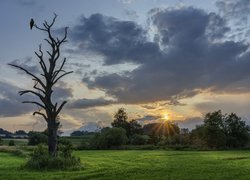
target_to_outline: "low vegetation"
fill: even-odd
[[[147,151],[148,150],[127,151],[113,150],[105,151],[98,150],[100,151],[77,151],[73,154],[80,158],[85,168],[73,171],[47,171],[43,172],[37,171],[32,171],[19,168],[24,165],[26,161],[25,157],[14,156],[8,153],[0,153],[0,179],[82,179],[143,179],[145,180],[154,178],[155,179],[233,179],[250,179],[249,169],[250,167],[250,151],[166,151],[161,150]]]

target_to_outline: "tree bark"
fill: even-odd
[[[54,123],[54,125],[50,123],[48,123],[48,150],[50,155],[55,157],[56,155],[57,157],[57,146],[58,142],[57,133],[58,128],[55,125]]]

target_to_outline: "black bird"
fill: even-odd
[[[34,21],[33,18],[31,18],[30,23],[30,29],[32,29],[34,25]]]

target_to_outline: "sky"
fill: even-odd
[[[130,120],[135,119],[143,124],[168,120],[177,122],[180,127],[194,128],[198,124],[202,123],[202,119],[206,113],[220,109],[225,113],[235,112],[250,125],[250,75],[249,26],[250,0],[215,0],[211,1],[187,0],[72,0],[0,0],[0,41],[0,127],[12,131],[22,129],[27,131],[34,130],[39,131],[45,129],[46,125],[45,121],[39,117],[32,116],[32,112],[37,110],[37,107],[20,103],[24,100],[32,98],[31,95],[23,96],[18,95],[19,90],[32,88],[33,84],[32,80],[23,73],[6,65],[11,62],[21,65],[34,73],[39,73],[38,61],[34,53],[38,48],[40,43],[45,53],[48,47],[44,39],[46,35],[37,29],[29,30],[29,22],[32,17],[37,25],[42,25],[44,20],[51,21],[54,13],[58,14],[53,33],[57,37],[62,37],[61,28],[69,26],[68,42],[63,45],[62,49],[61,58],[67,57],[66,69],[75,71],[63,79],[55,88],[53,102],[68,101],[60,116],[62,131],[67,132],[81,128],[96,126],[100,127],[109,126],[116,111],[122,107],[126,109]]]

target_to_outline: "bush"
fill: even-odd
[[[60,137],[58,141],[59,146],[61,144],[62,145],[66,145],[64,146],[68,145],[72,147],[73,147],[73,145],[71,141],[65,138],[61,137]]]
[[[122,128],[118,128],[114,127],[115,128],[104,128],[101,132],[101,133],[96,134],[93,138],[91,142],[91,148],[94,149],[109,149],[114,146],[116,147],[119,146],[126,144],[126,143],[128,139],[126,135],[126,131]]]
[[[26,167],[30,169],[41,170],[58,170],[73,169],[71,170],[80,169],[81,167],[80,158],[78,158],[72,155],[72,146],[68,145],[65,146],[61,145],[59,147],[58,155],[55,157],[50,156],[46,147],[40,144],[35,149],[31,156],[31,157],[28,161],[25,166]]]
[[[48,136],[44,134],[45,133],[31,131],[31,132],[28,133],[29,138],[28,145],[37,145],[42,143],[47,144],[48,140]]]
[[[130,139],[130,143],[134,145],[143,145],[147,144],[147,143],[149,140],[149,136],[148,135],[144,135],[137,134],[133,135]]]
[[[9,142],[9,146],[15,146],[15,141],[14,140],[10,140]]]

